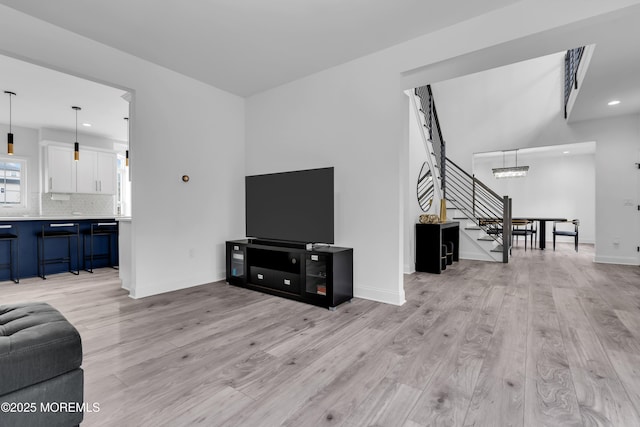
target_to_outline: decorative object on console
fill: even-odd
[[[447,215],[446,214],[446,199],[442,198],[440,201],[440,223],[442,223],[446,222]]]
[[[78,111],[81,110],[81,107],[75,106],[70,107],[75,110],[75,115],[76,119],[75,126],[75,133],[74,154],[74,160],[77,161],[79,160],[79,150],[78,133],[77,128],[78,130]]]
[[[440,222],[439,216],[434,214],[423,214],[419,216],[419,223],[424,224],[436,224]]]
[[[9,95],[9,132],[7,136],[7,154],[9,155],[13,155],[14,153],[14,146],[12,128],[12,110],[11,97],[17,95],[13,92],[9,91],[4,91],[4,93]]]

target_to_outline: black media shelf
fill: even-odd
[[[338,247],[324,247],[307,250],[300,246],[268,245],[245,239],[226,242],[226,280],[230,284],[328,308],[332,310],[340,304],[353,299],[353,249]]]

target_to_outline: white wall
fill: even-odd
[[[133,221],[133,271],[132,296],[139,297],[210,282],[224,277],[224,241],[242,235],[244,231],[242,216],[243,207],[244,145],[244,103],[243,99],[31,17],[0,5],[0,52],[65,72],[128,90],[135,94],[131,113],[131,157]],[[185,173],[192,177],[187,185],[179,179]]]
[[[518,156],[518,164],[531,166],[528,175],[520,178],[496,179],[492,173],[492,168],[503,167],[502,157],[475,157],[473,171],[476,177],[488,185],[500,195],[509,195],[512,199],[513,217],[521,217],[576,218],[580,220],[580,243],[595,243],[595,205],[596,180],[595,173],[596,166],[594,154],[573,155],[569,154],[527,155],[521,152]],[[547,228],[547,240],[552,240],[552,227],[550,222]],[[513,152],[508,159],[506,166],[513,166]]]
[[[362,60],[332,69],[249,98],[247,102],[247,134],[246,165],[247,175],[328,166],[335,167],[336,204],[335,209],[335,245],[354,247],[354,296],[399,304],[404,302],[401,274],[400,214],[403,210],[401,192],[405,183],[400,181],[400,149],[407,124],[406,107],[407,99],[398,85],[399,76],[388,64],[373,58],[365,61],[369,72],[362,74]]]
[[[640,143],[640,124],[637,115],[581,122],[571,126],[573,133],[583,135],[594,135],[597,142],[596,155],[596,253],[595,260],[599,262],[638,265],[638,257],[636,247],[640,245],[640,225],[638,221],[637,205],[639,204],[640,187],[637,178],[638,170],[636,165]]]
[[[447,143],[447,156],[467,171],[471,171],[472,163],[470,152],[489,152],[529,146],[545,128],[552,124],[563,123],[563,109],[564,53],[559,53],[445,81],[432,83],[432,88],[443,135]]]
[[[80,147],[85,146],[108,150],[118,151],[126,142],[97,136],[84,134],[79,131],[78,134],[78,140]],[[47,128],[41,128],[39,134],[40,141],[52,141],[70,144],[71,145],[76,141],[75,132],[71,132]]]

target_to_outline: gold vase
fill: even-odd
[[[440,200],[440,222],[442,223],[446,222],[446,198],[445,200],[444,198]]]

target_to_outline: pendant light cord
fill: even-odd
[[[13,94],[9,93],[10,115],[10,120],[9,133],[12,133],[12,95]]]

